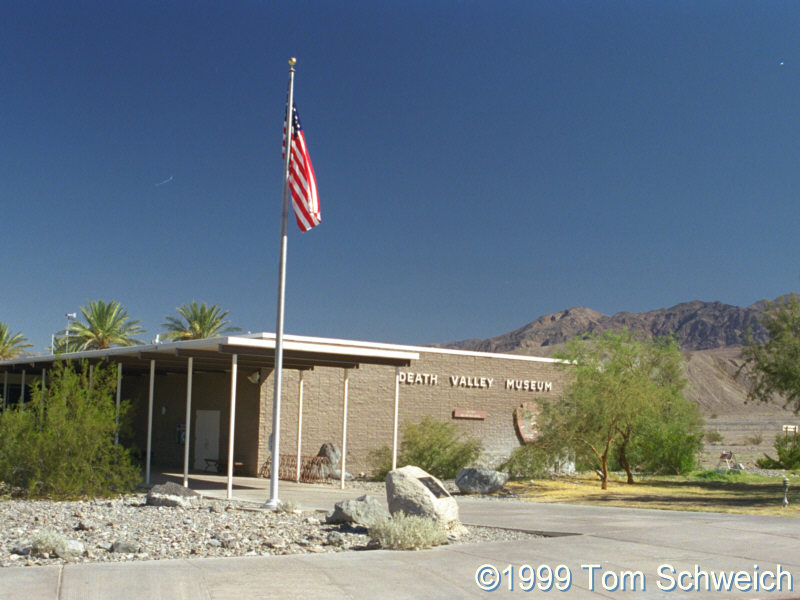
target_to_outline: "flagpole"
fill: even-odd
[[[289,82],[287,98],[285,125],[284,168],[280,253],[275,348],[273,407],[271,446],[271,468],[270,497],[265,504],[266,507],[275,508],[279,507],[278,491],[281,403],[283,348],[285,283],[289,196],[289,172],[292,146],[291,142],[293,122],[292,116],[293,96],[293,88],[296,58],[289,58]]]

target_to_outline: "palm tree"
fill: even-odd
[[[112,300],[107,304],[99,299],[98,301],[89,301],[88,306],[80,307],[81,316],[85,322],[71,320],[68,330],[69,334],[69,346],[68,351],[77,351],[109,348],[115,346],[130,346],[144,343],[131,337],[146,332],[139,325],[139,321],[131,319],[126,311],[118,301]]]
[[[56,333],[52,349],[51,348],[53,354],[58,354],[78,351],[79,341],[72,337],[66,337],[66,330],[63,330]]]
[[[10,332],[9,327],[6,323],[0,322],[0,360],[6,360],[16,358],[23,355],[28,354],[24,349],[32,347],[32,344],[28,343],[26,338],[24,338],[20,332],[13,334]]]
[[[218,336],[225,333],[241,331],[239,327],[227,327],[229,321],[225,319],[229,311],[223,311],[215,304],[208,307],[205,302],[199,305],[194,299],[190,304],[181,306],[176,309],[181,317],[167,316],[167,322],[161,325],[169,330],[163,336],[171,340],[184,340],[201,339]]]

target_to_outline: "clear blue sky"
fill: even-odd
[[[800,13],[796,2],[678,1],[407,1],[400,2],[106,1],[63,2],[27,0],[0,4],[0,202],[3,218],[0,318],[43,351],[70,313],[91,299],[120,300],[153,338],[176,307],[193,299],[221,305],[244,331],[275,331],[282,166],[280,144],[289,56],[297,56],[296,99],[317,176],[324,223],[304,235],[290,222],[286,333],[418,344],[500,334],[554,311],[581,304],[606,313],[652,310],[695,299],[745,305],[797,288],[800,173]]]

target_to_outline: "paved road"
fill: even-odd
[[[0,600],[74,599],[89,600],[156,598],[233,600],[280,598],[346,599],[469,598],[524,597],[519,570],[522,565],[563,567],[558,574],[572,577],[567,591],[534,591],[531,597],[577,599],[596,598],[764,598],[775,599],[800,598],[800,521],[789,518],[624,509],[459,498],[462,520],[467,523],[541,531],[559,535],[522,542],[453,545],[419,552],[376,551],[285,556],[73,564],[62,566],[0,568]],[[705,590],[706,577],[700,574],[698,591],[662,590],[671,585],[668,568],[659,576],[661,564],[691,573],[681,581],[691,587],[697,571],[740,571],[762,574],[762,585],[775,583],[765,571],[785,570],[780,589],[750,592]],[[361,495],[362,491],[281,483],[281,498],[298,502],[304,507],[327,509],[340,499]],[[501,571],[513,565],[515,590],[509,591],[509,576],[501,573],[501,583],[495,592],[482,591],[476,583],[476,570],[487,563]],[[237,479],[236,498],[264,501],[266,497],[263,485]],[[210,495],[225,495],[218,478],[193,478],[192,487]],[[620,575],[628,570],[642,575]]]

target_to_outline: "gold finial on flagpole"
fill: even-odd
[[[291,68],[293,69],[297,61],[298,60],[294,57],[291,57],[288,62]]]

